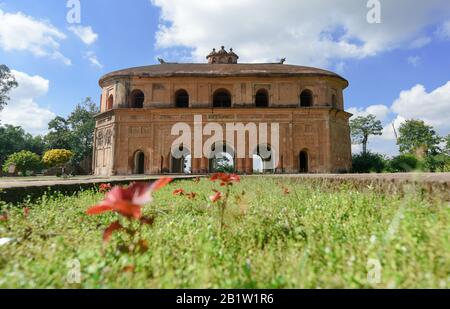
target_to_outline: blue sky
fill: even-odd
[[[450,133],[450,59],[450,3],[444,0],[416,1],[397,0],[393,1],[381,0],[381,24],[369,24],[365,18],[369,9],[366,0],[333,1],[329,0],[305,1],[294,0],[268,1],[263,0],[219,1],[181,0],[81,0],[81,24],[69,24],[66,17],[68,10],[66,0],[0,0],[0,62],[12,68],[23,86],[12,95],[11,103],[0,115],[1,122],[21,125],[34,134],[45,133],[47,120],[55,115],[67,116],[78,102],[88,96],[98,102],[100,94],[98,80],[101,75],[116,69],[157,63],[158,56],[169,60],[203,62],[207,52],[222,45],[233,47],[241,57],[241,62],[274,61],[285,56],[289,64],[317,66],[336,71],[351,82],[345,93],[345,108],[358,115],[373,111],[382,121],[386,128],[384,136],[373,139],[369,146],[372,150],[395,155],[396,149],[390,123],[394,121],[397,128],[407,118],[421,118],[434,125],[441,135]],[[73,28],[90,30],[77,37]],[[34,107],[25,111],[26,106]]]

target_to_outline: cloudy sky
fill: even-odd
[[[56,115],[66,116],[82,98],[89,96],[98,102],[100,94],[98,79],[103,74],[116,69],[157,63],[157,58],[162,57],[170,61],[203,62],[206,54],[215,46],[233,47],[240,56],[240,62],[254,62],[275,61],[285,56],[289,64],[315,66],[336,71],[350,81],[350,87],[345,91],[346,109],[356,115],[374,113],[385,125],[385,135],[372,139],[369,149],[388,154],[396,154],[392,123],[398,127],[405,119],[419,118],[434,126],[442,136],[450,132],[450,2],[446,0],[381,0],[381,23],[367,23],[368,3],[374,0],[229,0],[225,1],[183,0],[81,0],[81,18],[79,24],[67,17],[72,0],[0,0],[0,61],[11,68],[21,86],[12,93],[10,105],[0,114],[0,122],[20,125],[33,134],[46,133],[46,124]]]

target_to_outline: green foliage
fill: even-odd
[[[446,136],[444,140],[445,143],[444,152],[446,155],[450,156],[450,134]]]
[[[361,153],[353,156],[352,161],[352,171],[355,173],[379,173],[383,172],[386,166],[386,160],[382,155],[374,153],[368,152],[366,153]]]
[[[432,126],[426,125],[424,121],[418,120],[408,120],[400,126],[399,131],[399,136],[397,144],[400,146],[400,153],[406,153],[422,155],[436,154],[439,150],[438,146],[442,140],[436,133]]]
[[[45,147],[41,136],[34,137],[30,134],[26,133],[21,127],[17,127],[10,125],[0,126],[0,167],[4,163],[7,157],[12,154],[23,150],[27,150],[35,153],[42,156]]]
[[[8,93],[14,88],[18,86],[18,84],[15,78],[12,74],[10,70],[6,65],[2,64],[1,66],[0,64],[0,111],[2,110],[4,106],[8,103],[9,99]]]
[[[427,156],[425,159],[425,168],[427,171],[434,172],[450,172],[450,156],[443,153],[442,154],[432,155]]]
[[[11,165],[14,165],[19,172],[25,176],[29,170],[33,172],[41,168],[41,162],[40,157],[36,154],[29,151],[20,151],[22,152],[15,153],[9,156],[3,166],[3,171],[7,173]]]
[[[367,146],[368,140],[371,135],[382,135],[382,131],[383,129],[381,121],[377,120],[375,116],[371,114],[367,116],[360,116],[354,119],[351,119],[350,124],[351,131],[353,142],[359,144],[363,144],[363,153],[367,153]]]
[[[51,167],[58,167],[62,166],[70,161],[70,160],[73,156],[73,154],[71,151],[63,149],[54,149],[46,152],[43,157],[42,161],[46,166]]]
[[[411,154],[404,154],[393,158],[389,163],[389,170],[392,172],[411,172],[416,170],[420,170],[422,166],[420,160],[415,156]]]
[[[71,143],[73,135],[71,134],[67,120],[59,116],[54,119],[50,121],[48,126],[49,132],[45,137],[45,141],[47,149],[71,149]]]
[[[78,105],[68,118],[66,122],[70,125],[71,133],[70,148],[74,154],[73,161],[77,164],[87,157],[92,155],[95,124],[94,116],[100,112],[96,104],[89,97],[84,102]]]
[[[31,208],[27,217],[20,207],[2,207],[0,213],[8,212],[8,222],[0,222],[3,237],[16,239],[11,243],[1,246],[0,263],[1,267],[0,288],[278,288],[450,288],[448,277],[450,272],[450,232],[448,228],[450,220],[450,210],[446,201],[436,193],[432,199],[424,199],[421,189],[413,187],[404,194],[394,192],[384,193],[369,189],[354,189],[350,186],[310,180],[295,181],[259,177],[245,179],[232,189],[222,235],[218,238],[217,223],[217,208],[207,200],[212,188],[221,190],[220,184],[204,180],[197,184],[190,181],[177,182],[155,194],[153,203],[143,209],[146,216],[157,216],[154,225],[146,231],[148,251],[142,254],[128,255],[116,251],[114,244],[127,235],[123,232],[114,235],[110,244],[104,245],[99,228],[108,224],[115,216],[111,214],[95,217],[86,216],[86,210],[103,199],[103,195],[93,191],[87,191],[75,196],[45,195],[39,202],[20,205]],[[371,258],[378,260],[382,266],[380,284],[368,283],[368,262]],[[82,275],[80,284],[70,284],[67,279],[73,259],[79,263]],[[172,191],[179,188],[198,193],[196,200],[173,196]],[[290,194],[284,194],[283,187],[289,188]],[[386,188],[392,187],[392,183],[385,183]]]

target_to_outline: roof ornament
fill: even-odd
[[[286,62],[286,58],[281,58],[280,60],[280,64],[284,64]]]
[[[160,63],[161,64],[166,64],[165,60],[161,58],[158,58],[158,60]]]
[[[225,46],[221,46],[221,49],[218,51],[214,48],[210,54],[206,57],[208,61],[209,64],[237,64],[237,59],[238,61],[239,57],[236,53],[234,53],[232,47],[228,53],[225,49]]]

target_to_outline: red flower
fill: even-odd
[[[30,208],[24,208],[23,210],[25,218],[26,217],[28,217],[30,212]]]
[[[216,191],[216,193],[214,195],[210,196],[210,200],[214,203],[221,199],[222,197],[222,192],[218,191]]]
[[[87,212],[88,215],[95,215],[110,211],[116,212],[125,217],[129,218],[140,219],[142,215],[141,210],[142,210],[142,206],[152,201],[152,193],[165,186],[173,180],[170,178],[161,178],[150,185],[143,183],[134,183],[125,189],[121,187],[117,186],[107,193],[103,202],[91,208]]]
[[[0,215],[0,222],[7,222],[8,220],[8,216],[6,213],[2,215]]]
[[[240,176],[236,174],[217,173],[215,174],[213,174],[210,179],[211,181],[215,181],[220,180],[221,182],[221,186],[230,185],[233,183],[231,182],[240,182]]]
[[[290,194],[290,190],[288,188],[284,188],[284,194],[286,195]]]
[[[103,237],[103,241],[106,242],[107,242],[110,240],[113,233],[113,232],[124,228],[123,227],[120,223],[121,222],[117,221],[113,223],[104,231]]]
[[[106,193],[110,191],[112,189],[111,184],[101,184],[99,187],[99,192],[102,193]]]
[[[174,191],[173,190],[173,195],[176,196],[181,196],[185,195],[185,191],[182,189],[178,189]]]

